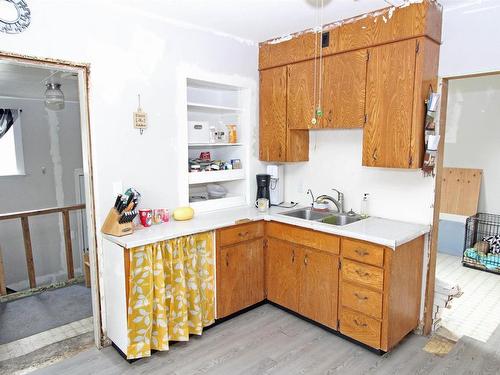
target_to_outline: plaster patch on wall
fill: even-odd
[[[456,143],[457,141],[458,132],[459,124],[462,114],[464,99],[463,92],[457,91],[453,96],[450,101],[454,102],[453,106],[449,112],[446,123],[445,143]]]
[[[442,11],[442,5],[434,0],[406,0],[402,5],[390,7],[345,19],[336,21],[323,25],[322,30],[327,31],[334,29],[343,25],[349,24],[369,17],[373,18],[373,22],[376,24],[380,16],[386,24],[392,17],[397,10],[404,8],[413,4],[421,3],[427,1]],[[310,28],[299,32],[293,33],[266,41],[260,43],[260,45],[277,44],[288,41],[294,38],[296,38],[308,33],[317,32],[318,27]]]
[[[50,148],[50,154],[53,166],[54,174],[55,197],[57,206],[64,206],[63,172],[62,160],[60,151],[59,132],[59,127],[60,123],[56,111],[53,111],[46,109],[49,128]],[[65,252],[64,233],[62,217],[59,214],[58,220],[59,224],[60,242],[60,267],[65,263]]]
[[[177,20],[144,10],[138,7],[129,6],[121,4],[119,8],[113,5],[108,5],[113,8],[109,10],[112,12],[116,12],[117,9],[131,13],[135,15],[139,14],[143,16],[148,18],[157,20],[171,25],[190,30],[195,30],[203,32],[207,32],[220,37],[229,38],[235,40],[240,43],[252,46],[255,46],[257,43],[251,40],[243,38],[210,28],[201,26],[186,22]],[[101,6],[105,5],[100,1],[97,3]]]

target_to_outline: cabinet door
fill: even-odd
[[[287,85],[287,67],[279,67],[271,69],[260,71],[260,100],[259,104],[260,112],[259,145],[259,159],[263,161],[286,161],[287,123],[286,125]]]
[[[267,251],[267,271],[266,275],[267,291],[267,299],[291,310],[298,312],[298,300],[299,296],[298,291],[298,284],[300,268],[298,263],[302,253],[301,249],[290,243],[269,237]]]
[[[314,66],[314,59],[302,62],[288,65],[287,103],[287,123],[289,129],[307,129],[320,127],[319,123],[313,126],[311,122],[315,112],[314,83],[314,75],[315,71]],[[315,76],[319,77],[319,69]],[[317,70],[319,67],[319,62],[317,62]]]
[[[366,95],[367,119],[364,130],[363,151],[363,165],[377,167],[410,168],[410,152],[412,128],[412,110],[414,95],[415,68],[416,54],[416,40],[408,40],[384,45],[369,49],[370,57],[368,62]]]
[[[217,313],[218,318],[224,317],[264,300],[264,262],[263,239],[258,239],[229,246],[218,248],[217,271]]]
[[[329,56],[324,59],[323,88],[323,92],[322,107],[324,115],[322,123],[322,128],[360,128],[364,126],[365,118],[365,101],[367,58],[368,57],[367,50],[356,51]]]
[[[300,292],[299,303],[299,313],[311,319],[334,329],[337,329],[337,312],[338,290],[338,256],[323,252],[311,249],[307,249],[303,253],[301,268]]]

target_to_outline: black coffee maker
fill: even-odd
[[[256,175],[257,185],[257,192],[256,199],[263,198],[270,200],[270,186],[271,176],[267,174],[258,174]]]

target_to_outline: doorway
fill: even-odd
[[[445,124],[442,157],[442,167],[440,171],[440,197],[436,199],[439,216],[439,230],[435,247],[436,253],[435,291],[432,315],[433,328],[456,340],[464,336],[486,343],[493,336],[500,334],[500,246],[496,246],[496,240],[500,245],[500,198],[498,191],[500,184],[500,148],[500,127],[498,123],[500,116],[500,73],[449,78],[443,80],[443,103],[441,123]]]
[[[0,54],[0,156],[4,162],[0,168],[0,184],[2,192],[0,202],[0,350],[0,367],[14,371],[49,360],[53,361],[59,352],[62,357],[83,344],[101,346],[101,336],[96,258],[94,207],[87,91],[88,65]]]

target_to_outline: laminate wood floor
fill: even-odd
[[[196,337],[186,343],[179,343],[171,347],[169,352],[156,353],[152,357],[129,364],[111,346],[102,350],[93,349],[80,353],[74,357],[37,371],[36,375],[49,374],[107,374],[288,374],[475,374],[498,374],[500,370],[500,332],[496,331],[485,344],[464,336],[446,357],[440,358],[422,350],[428,339],[420,336],[410,335],[391,353],[380,356],[271,305],[264,305],[206,331],[202,337]]]

